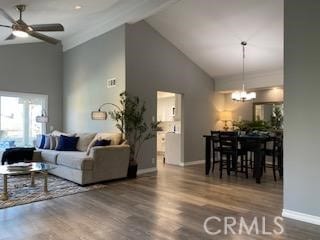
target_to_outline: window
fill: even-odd
[[[32,146],[37,134],[41,134],[45,132],[45,124],[39,123],[36,122],[36,116],[41,115],[42,111],[47,109],[47,95],[26,94],[22,93],[0,92],[0,149],[4,149],[9,147]]]

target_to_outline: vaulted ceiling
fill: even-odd
[[[283,68],[283,0],[181,0],[164,10],[148,18],[147,22],[205,71],[213,77],[218,77],[239,74],[242,70],[242,49],[240,43],[244,40],[248,42],[246,53],[246,72],[266,72]]]
[[[242,70],[242,59],[240,42],[244,40],[248,42],[246,58],[246,72],[266,72],[283,68],[283,0],[1,0],[0,7],[7,11],[13,18],[18,18],[18,13],[14,6],[22,3],[27,5],[27,9],[23,15],[23,20],[29,24],[60,23],[65,26],[65,32],[59,33],[48,33],[48,35],[62,40],[64,51],[115,28],[125,23],[132,23],[144,19],[162,35],[179,49],[201,68],[211,76],[217,78],[224,76],[240,74]],[[34,42],[39,41],[33,38],[4,41],[12,30],[0,27],[0,45],[8,44]],[[9,24],[6,19],[0,16],[0,24]],[[75,6],[82,6],[76,11]]]
[[[68,49],[121,25],[125,23],[135,22],[143,19],[153,14],[177,0],[0,0],[0,7],[10,14],[14,19],[18,19],[18,13],[14,6],[18,4],[23,4],[27,5],[27,9],[23,14],[23,20],[28,24],[61,23],[65,28],[65,32],[59,33],[45,33],[48,35],[56,38],[62,40],[64,49]],[[39,41],[31,37],[24,39],[6,41],[2,40],[6,38],[11,34],[11,29],[0,28],[0,45],[9,44],[35,42]],[[9,25],[9,22],[0,15],[0,24]],[[76,10],[76,6],[80,6],[80,9]]]

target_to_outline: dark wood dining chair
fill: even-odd
[[[238,150],[238,136],[237,132],[220,132],[219,135],[220,160],[220,166],[219,164],[220,172],[220,178],[222,178],[224,168],[225,169],[227,170],[228,177],[229,176],[231,171],[235,171],[235,174],[237,174],[237,170]]]
[[[251,154],[250,158],[251,158],[248,162],[252,163],[250,164],[253,171],[253,177],[257,177],[257,175],[261,177],[263,173],[264,163],[265,162],[266,142],[268,138],[264,137],[259,137],[249,136],[241,139],[241,148],[245,150],[248,154],[249,153],[253,154],[253,159]],[[258,156],[255,155],[257,154]]]
[[[214,172],[215,164],[220,163],[220,159],[221,155],[220,154],[219,139],[219,135],[220,131],[211,131],[212,143],[213,160],[212,171],[213,174]]]
[[[281,179],[282,178],[283,172],[283,139],[282,135],[278,135],[280,136],[275,136],[271,138],[272,146],[271,150],[267,148],[266,151],[266,155],[272,157],[272,161],[271,165],[268,165],[266,162],[265,165],[267,167],[272,168],[273,172],[274,181],[277,181],[277,170]]]

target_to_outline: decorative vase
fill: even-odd
[[[128,168],[128,172],[127,177],[130,178],[136,178],[137,176],[137,174],[138,164],[134,164],[132,165],[130,164]]]

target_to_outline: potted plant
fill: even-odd
[[[274,129],[279,131],[280,130],[282,129],[283,123],[283,115],[282,111],[280,107],[276,106],[273,111],[273,115],[271,119],[271,124]]]
[[[243,121],[234,121],[232,125],[241,131],[249,132],[256,131],[269,131],[271,128],[270,124],[268,122],[261,120],[250,121],[246,120],[241,120]]]
[[[120,101],[121,109],[116,109],[109,113],[112,119],[117,122],[116,127],[121,131],[130,147],[130,157],[128,173],[128,177],[135,178],[137,173],[138,163],[139,154],[142,146],[146,141],[156,136],[156,131],[160,122],[155,122],[147,123],[145,116],[146,109],[145,102],[140,101],[139,97],[135,96],[131,96],[124,92],[120,94]]]

